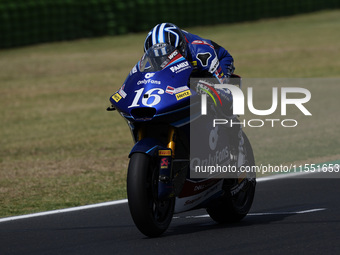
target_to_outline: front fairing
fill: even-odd
[[[189,80],[193,68],[187,60],[179,54],[175,54],[178,55],[160,70],[149,72],[141,69],[141,60],[130,72],[123,85],[110,99],[112,104],[121,114],[125,118],[132,122],[151,121],[163,121],[166,119],[176,122],[176,117],[180,122],[184,115],[189,116],[190,97],[196,95],[195,91],[189,88]],[[184,112],[182,117],[180,113]]]

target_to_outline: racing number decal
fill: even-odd
[[[158,95],[164,94],[164,90],[160,88],[154,88],[149,90],[144,94],[144,95],[141,103],[146,106],[151,107],[158,104],[161,100],[161,96]],[[144,88],[142,88],[140,89],[135,91],[136,94],[131,105],[127,108],[137,107],[140,106],[139,102],[144,90]],[[157,91],[157,94],[151,94],[156,91]]]

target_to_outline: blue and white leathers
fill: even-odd
[[[223,79],[229,77],[233,72],[235,68],[233,64],[234,60],[228,51],[214,42],[210,40],[202,38],[198,36],[185,31],[183,31],[186,39],[187,45],[187,58],[193,65],[196,71],[201,72],[208,72],[212,74],[217,78],[223,83]]]
[[[196,35],[183,31],[187,44],[187,54],[186,58],[190,61],[194,68],[194,74],[196,71],[196,76],[199,77],[206,76],[206,74],[212,75],[217,79],[219,83],[226,83],[228,78],[229,78],[235,69],[233,64],[234,60],[227,50],[210,40],[204,39]],[[229,90],[219,89],[217,90],[220,95],[224,105],[226,106],[226,115],[229,115],[231,110],[232,104],[232,95]]]

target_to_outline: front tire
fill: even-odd
[[[174,210],[175,200],[174,198],[163,200],[158,200],[158,180],[159,174],[158,169],[159,165],[156,159],[144,153],[134,153],[131,157],[129,164],[127,178],[127,190],[129,209],[134,222],[138,229],[145,235],[151,237],[156,237],[161,235],[165,231],[166,231],[172,219]]]

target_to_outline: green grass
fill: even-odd
[[[111,113],[104,111],[109,104],[108,98],[120,87],[128,73],[141,56],[145,33],[138,34],[54,43],[0,51],[0,217],[95,203],[126,197],[125,182],[128,160],[127,155],[133,144],[126,122],[116,113]],[[340,77],[340,33],[340,11],[330,11],[298,16],[247,23],[209,27],[188,28],[187,30],[213,40],[226,47],[235,58],[236,72],[246,78],[281,77]],[[338,146],[339,137],[338,132],[339,122],[338,113],[337,86],[329,83],[326,91],[320,84],[309,84],[312,94],[317,100],[309,105],[314,118],[302,119],[302,124],[294,131],[282,129],[245,129],[253,144],[257,162],[276,164],[294,162],[312,163],[339,159],[340,153]],[[265,94],[270,85],[259,88]]]

